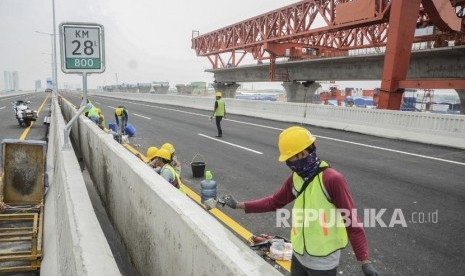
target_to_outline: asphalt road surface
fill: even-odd
[[[376,223],[375,227],[365,228],[369,244],[370,256],[381,275],[463,275],[465,268],[463,249],[465,245],[465,227],[463,211],[465,206],[465,151],[456,149],[390,139],[312,126],[306,126],[316,137],[319,156],[344,175],[348,183],[359,214],[363,220],[375,221],[374,211],[383,223]],[[202,155],[218,184],[218,194],[232,193],[239,201],[256,199],[270,194],[279,188],[290,172],[285,164],[278,162],[278,150],[277,145],[279,133],[293,124],[230,114],[223,122],[223,138],[216,138],[216,128],[214,120],[208,120],[211,112],[186,108],[125,100],[125,104],[129,111],[129,121],[137,130],[136,137],[131,138],[131,144],[144,154],[149,146],[160,146],[166,142],[172,143],[182,164],[182,176],[185,183],[196,192],[200,192],[200,179],[193,179],[190,166],[193,156],[198,153]],[[276,227],[276,213],[256,214],[245,214],[241,211],[224,208],[224,212],[253,233],[267,233],[289,237],[290,229],[285,227]],[[360,267],[350,246],[343,251],[338,275],[361,275]],[[94,96],[92,100],[104,113],[107,124],[113,121],[114,108],[123,100]],[[70,93],[64,95],[77,106],[80,101],[79,95]],[[394,224],[389,227],[392,217]],[[366,215],[364,210],[372,210]],[[285,207],[291,209],[292,203]],[[400,223],[405,218],[405,224]]]

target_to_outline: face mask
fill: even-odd
[[[305,180],[312,178],[317,174],[321,160],[317,157],[316,152],[317,151],[313,151],[306,157],[298,160],[292,161],[286,161],[286,163],[289,167],[290,169],[296,173]]]

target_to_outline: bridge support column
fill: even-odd
[[[175,86],[179,95],[192,95],[192,94],[194,87],[190,85],[178,84]]]
[[[298,102],[313,103],[313,97],[317,89],[321,87],[320,84],[313,81],[299,82],[294,81],[292,82],[283,82],[282,85],[286,92],[287,98],[287,102]]]
[[[235,98],[236,92],[239,86],[240,85],[234,82],[230,83],[228,83],[216,82],[212,84],[216,92],[221,92],[223,98]]]
[[[465,89],[456,89],[457,92],[460,100],[460,114],[465,115]]]

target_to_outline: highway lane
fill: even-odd
[[[316,136],[319,156],[345,175],[360,215],[364,218],[363,209],[387,210],[381,219],[388,225],[395,210],[400,210],[405,218],[407,227],[397,224],[394,228],[378,226],[366,228],[371,255],[382,275],[460,275],[464,269],[462,248],[465,242],[465,224],[462,220],[462,210],[465,206],[465,152],[456,149],[388,139],[329,129],[307,126]],[[290,172],[285,165],[277,161],[278,154],[277,143],[279,132],[292,124],[241,116],[231,115],[223,122],[224,136],[221,140],[260,152],[260,154],[217,141],[215,123],[207,118],[211,112],[127,100],[123,103],[129,108],[130,122],[137,128],[137,135],[131,141],[143,154],[149,145],[159,146],[166,141],[174,144],[183,167],[182,176],[188,186],[199,193],[200,179],[192,179],[189,162],[197,152],[205,157],[208,169],[212,170],[219,186],[219,194],[231,193],[241,200],[255,199],[275,191]],[[254,233],[268,233],[289,236],[289,228],[276,227],[275,213],[246,215],[239,211],[224,209],[227,214]],[[351,250],[344,250],[340,270],[346,275],[359,274],[359,267]],[[122,100],[93,96],[93,100],[103,110],[108,122],[112,122],[113,110]],[[426,216],[437,213],[438,223],[416,223],[422,215]],[[78,94],[66,94],[76,105],[79,101]]]
[[[25,127],[19,126],[10,102],[18,100],[31,101],[30,107],[37,111],[48,95],[48,98],[39,114],[39,117],[30,129],[25,139],[30,140],[32,139],[37,140],[45,140],[46,138],[47,127],[43,123],[43,117],[47,114],[50,107],[51,93],[38,92],[19,96],[6,97],[0,98],[0,142],[4,139],[19,139],[26,129]],[[1,166],[1,159],[0,164]]]

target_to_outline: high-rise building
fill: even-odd
[[[11,90],[15,91],[18,91],[19,89],[19,76],[17,71],[11,71],[12,75],[13,89]]]
[[[15,91],[19,90],[19,76],[17,71],[4,71],[4,80],[5,90],[8,91]]]
[[[36,80],[35,83],[35,90],[36,92],[42,90],[41,84],[41,80]]]

